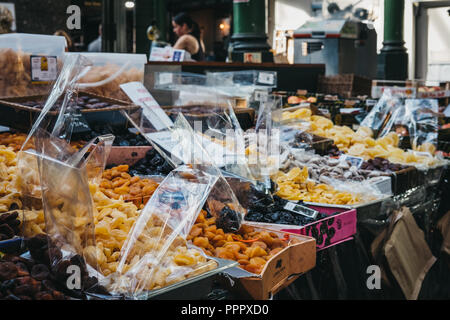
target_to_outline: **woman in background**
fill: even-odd
[[[197,61],[203,61],[205,58],[205,51],[203,42],[201,41],[200,30],[198,25],[190,16],[185,13],[180,13],[173,18],[172,23],[174,33],[176,34],[178,38],[173,48],[176,49],[181,49],[185,50],[191,54],[191,58]]]

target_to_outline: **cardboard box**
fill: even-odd
[[[318,250],[323,249],[335,245],[343,240],[348,238],[355,234],[357,230],[357,209],[350,209],[329,207],[313,206],[309,205],[307,206],[329,216],[330,215],[336,212],[340,212],[337,214],[303,226],[293,225],[272,224],[255,222],[249,222],[247,223],[253,226],[264,226],[269,229],[279,230],[279,231],[308,236],[312,237],[316,239],[316,246]],[[334,229],[334,235],[329,231]]]
[[[286,233],[292,238],[299,240],[300,242],[290,245],[267,261],[260,275],[248,276],[242,276],[250,273],[242,269],[237,267],[230,273],[230,269],[225,272],[233,277],[238,277],[238,284],[234,290],[241,288],[247,291],[251,298],[258,300],[264,300],[269,299],[278,292],[286,287],[298,278],[302,274],[314,268],[316,264],[316,242],[314,238],[306,236],[278,231],[259,227],[254,228],[262,231],[276,232],[282,239]]]

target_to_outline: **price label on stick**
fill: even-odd
[[[154,127],[158,131],[174,126],[172,120],[171,120],[153,97],[143,85],[142,83],[138,82],[130,82],[125,84],[121,84],[120,87],[135,104],[141,106],[143,109],[143,113]]]
[[[264,84],[270,85],[274,85],[274,76],[272,73],[262,72],[258,74],[258,82]]]
[[[352,166],[354,166],[359,169],[364,161],[364,159],[360,157],[355,157],[347,155],[341,155],[339,159],[339,160],[343,161],[342,160],[348,161],[350,162]]]

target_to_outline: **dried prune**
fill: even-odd
[[[14,212],[12,212],[0,215],[0,224],[7,223],[14,220],[18,217],[18,212],[16,211]]]
[[[15,234],[14,230],[7,224],[5,223],[1,225],[0,226],[0,233],[6,235],[7,239],[13,238]]]
[[[18,271],[18,270],[15,264],[11,262],[4,262],[0,263],[0,281],[9,280],[14,278],[17,277]]]
[[[51,282],[53,281],[48,280],[44,280],[41,282],[41,286],[42,290],[48,291],[52,291],[56,290],[55,285]]]
[[[231,209],[227,206],[224,206],[221,211],[220,211],[216,220],[216,225],[218,228],[222,228],[224,232],[231,232],[238,231],[240,227],[241,219],[240,214],[237,212]]]
[[[47,279],[47,278],[49,275],[49,270],[46,265],[40,264],[34,265],[31,271],[31,276],[35,279],[41,281]]]
[[[8,294],[8,290],[11,291],[16,286],[16,282],[15,279],[12,279],[4,281],[0,284],[0,292],[5,293],[3,294]]]
[[[37,290],[31,285],[25,284],[26,285],[21,285],[17,286],[13,289],[13,293],[18,296],[23,295],[30,296],[28,295],[33,295],[36,290],[36,292],[40,290],[39,289],[38,287]]]
[[[28,276],[29,274],[28,266],[22,262],[16,262],[15,265],[17,266],[18,272],[18,276],[20,277],[24,276]]]
[[[39,292],[34,295],[34,298],[37,300],[54,300],[52,294],[50,292],[42,291],[44,292]]]

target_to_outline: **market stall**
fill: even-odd
[[[0,122],[10,130],[0,134],[0,197],[0,299],[186,299],[249,298],[261,300],[287,296],[294,299],[348,298],[365,299],[395,296],[388,288],[383,294],[365,288],[367,266],[378,264],[389,275],[383,280],[407,299],[417,299],[423,279],[441,254],[438,221],[449,209],[443,200],[448,192],[448,161],[439,153],[437,107],[432,100],[406,99],[387,92],[373,103],[362,97],[356,102],[331,103],[324,95],[275,92],[281,75],[265,70],[215,72],[204,76],[175,72],[152,72],[152,89],[164,90],[176,98],[171,105],[160,105],[144,86],[144,64],[138,55],[100,54],[64,54],[56,77],[48,80],[48,92],[22,92],[0,96]],[[75,267],[82,272],[78,286],[68,286],[69,269]],[[343,109],[357,109],[359,116],[348,122],[337,116]],[[389,274],[393,264],[414,278],[405,280],[398,273]],[[411,255],[405,258],[396,254],[399,244]],[[246,101],[245,107],[239,106],[236,97]],[[401,126],[407,129],[408,135],[399,135]],[[415,243],[407,243],[413,234]],[[417,110],[431,110],[424,115]]]

